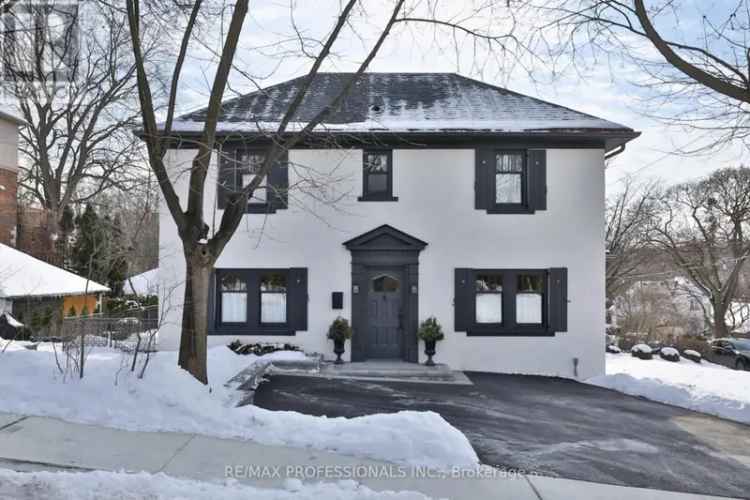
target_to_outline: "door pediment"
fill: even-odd
[[[379,250],[414,251],[419,252],[428,244],[417,238],[399,230],[389,225],[385,224],[343,243],[350,251],[365,250]]]

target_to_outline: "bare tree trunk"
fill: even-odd
[[[205,253],[192,254],[185,252],[186,276],[180,348],[178,364],[204,384],[208,384],[206,363],[207,359],[208,302],[209,298],[209,283],[213,260]],[[205,251],[205,245],[200,249]]]
[[[729,329],[726,324],[726,316],[727,308],[722,304],[713,303],[713,332],[715,338],[728,337],[729,335]]]

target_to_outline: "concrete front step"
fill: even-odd
[[[268,373],[273,374],[293,376],[307,376],[342,379],[397,381],[425,383],[434,383],[472,385],[471,381],[461,372],[451,370],[449,366],[442,364],[430,367],[420,364],[397,361],[387,361],[376,361],[354,362],[337,365],[331,362],[322,362],[318,371],[312,370],[304,372],[300,370],[292,369],[275,364]]]

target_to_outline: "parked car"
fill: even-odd
[[[750,340],[746,339],[726,338],[721,338],[711,342],[711,352],[721,358],[731,360],[731,366],[739,370],[750,371]]]

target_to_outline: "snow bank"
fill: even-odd
[[[263,489],[239,484],[233,480],[217,483],[174,478],[161,473],[153,475],[147,473],[129,474],[98,471],[81,473],[57,472],[20,473],[0,468],[0,498],[32,498],[40,500],[98,500],[104,498],[134,499],[138,498],[200,500],[226,499],[231,500],[320,500],[430,500],[424,494],[413,492],[376,492],[353,481],[342,481],[334,483],[303,483],[298,480],[288,480],[284,489]]]
[[[590,384],[693,410],[714,415],[744,423],[750,423],[750,372],[732,370],[719,365],[705,362],[699,364],[688,362],[675,363],[657,359],[646,361],[635,358],[608,354],[606,358],[606,375],[594,377],[585,381]]]
[[[351,418],[316,417],[293,412],[275,412],[252,406],[236,408],[237,391],[224,385],[227,380],[260,358],[253,355],[236,355],[224,346],[209,349],[208,362],[210,387],[203,386],[177,367],[176,352],[160,352],[153,356],[143,380],[137,379],[129,370],[130,358],[116,351],[97,349],[88,356],[85,379],[69,378],[65,381],[57,370],[50,344],[41,344],[36,352],[14,346],[0,356],[0,411],[32,415],[52,416],[70,421],[131,430],[184,432],[251,440],[266,444],[313,448],[412,465],[423,465],[432,467],[473,466],[479,461],[466,437],[436,413],[408,411]],[[278,352],[265,355],[263,359],[304,357],[303,353]]]

